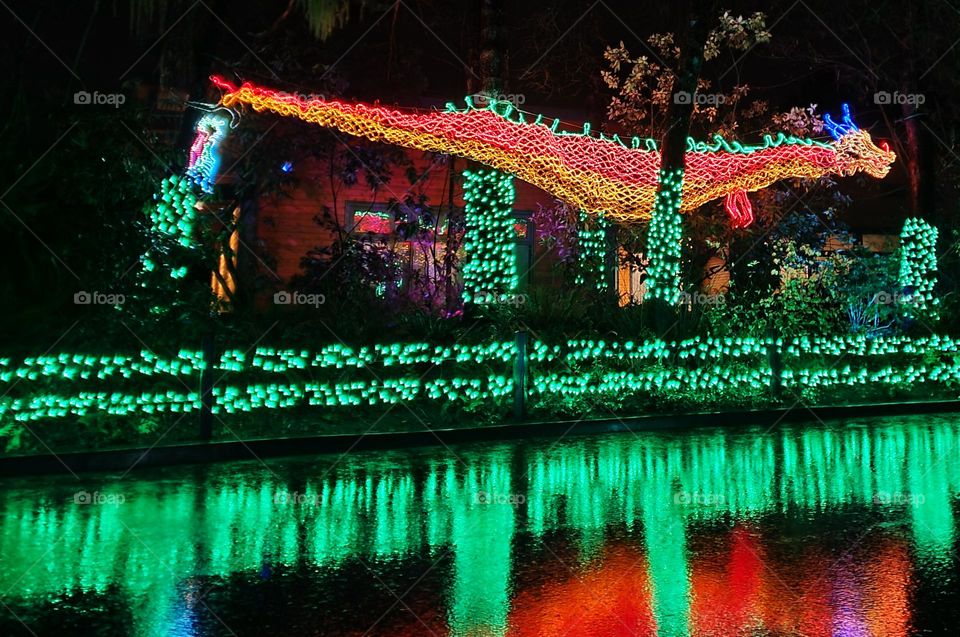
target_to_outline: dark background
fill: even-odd
[[[0,210],[3,278],[0,293],[7,303],[0,329],[13,344],[44,343],[52,322],[60,335],[73,318],[72,294],[79,289],[115,289],[143,254],[142,209],[163,176],[180,171],[197,112],[183,107],[185,99],[213,102],[219,97],[206,80],[213,72],[285,89],[414,106],[454,100],[479,90],[485,62],[481,60],[483,11],[502,10],[503,30],[497,46],[504,92],[524,94],[526,111],[578,112],[598,129],[618,130],[604,120],[611,93],[601,79],[604,49],[622,41],[634,55],[643,54],[650,34],[680,30],[693,16],[713,20],[727,9],[736,16],[765,11],[772,41],[742,53],[726,51],[703,72],[720,92],[745,83],[776,112],[816,103],[820,112],[838,112],[841,102],[850,102],[859,124],[899,152],[891,175],[883,181],[850,180],[841,187],[855,198],[845,220],[862,231],[896,232],[911,213],[936,221],[946,237],[957,213],[956,185],[960,163],[956,152],[959,12],[948,2],[628,2],[443,2],[425,1],[333,3],[339,13],[328,32],[311,26],[307,1],[138,0],[131,2],[33,0],[0,4],[0,58],[3,62]],[[124,94],[123,107],[75,105],[74,94],[81,90]],[[924,105],[877,105],[872,95],[878,91],[924,94]],[[242,166],[241,175],[262,174],[257,159],[271,156],[267,142]]]

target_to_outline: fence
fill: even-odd
[[[6,424],[81,418],[93,414],[124,416],[200,413],[200,438],[210,437],[210,415],[224,416],[267,409],[319,408],[335,409],[425,401],[459,405],[491,400],[522,420],[530,403],[555,398],[574,402],[593,396],[628,396],[654,393],[705,396],[747,390],[772,396],[780,388],[791,391],[858,386],[910,387],[928,382],[954,389],[960,380],[960,340],[945,336],[914,337],[894,336],[871,338],[860,336],[781,338],[696,338],[680,341],[571,340],[553,344],[530,339],[522,332],[514,340],[475,344],[394,343],[355,347],[336,343],[315,350],[257,347],[251,350],[228,349],[215,354],[212,345],[163,357],[150,352],[105,355],[62,353],[14,360],[0,358],[0,421]]]

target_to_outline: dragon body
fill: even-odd
[[[560,130],[558,121],[546,122],[541,115],[531,121],[508,103],[493,102],[483,107],[474,106],[468,97],[465,110],[450,104],[442,111],[407,111],[381,106],[305,97],[244,83],[238,87],[217,76],[211,80],[224,91],[219,105],[232,109],[244,105],[258,112],[270,112],[299,119],[368,140],[463,157],[517,177],[589,213],[601,213],[620,221],[649,221],[656,196],[661,156],[655,139],[635,138],[626,143],[620,137],[591,136],[588,123],[580,133]],[[834,141],[826,142],[784,135],[765,136],[762,143],[749,146],[715,136],[712,142],[698,142],[688,138],[680,210],[688,213],[713,200],[723,198],[736,226],[748,226],[753,217],[746,194],[786,178],[815,178],[829,174],[845,176],[862,171],[876,178],[885,177],[896,154],[874,144],[867,132],[855,127],[845,106],[841,124],[825,118]]]

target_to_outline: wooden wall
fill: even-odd
[[[331,184],[328,165],[317,160],[307,160],[293,167],[296,183],[280,195],[262,197],[258,203],[257,237],[262,249],[276,261],[276,272],[285,282],[300,272],[300,260],[313,247],[331,244],[334,236],[312,220],[327,206],[333,210],[341,224],[345,223],[348,202],[368,202],[386,205],[390,200],[402,200],[408,195],[426,195],[428,205],[448,207],[450,200],[450,179],[454,179],[453,202],[458,208],[463,206],[461,183],[463,170],[467,167],[464,160],[452,158],[452,176],[450,164],[431,164],[427,154],[412,150],[409,155],[416,174],[423,177],[413,185],[402,171],[397,170],[388,184],[375,191],[360,179],[355,185]],[[526,183],[516,180],[515,210],[533,212],[538,205],[553,206],[552,196]],[[535,242],[533,281],[540,283],[552,279],[552,263]]]

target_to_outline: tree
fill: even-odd
[[[948,3],[907,2],[903,3],[838,3],[812,2],[808,11],[797,10],[790,16],[797,28],[777,41],[774,51],[794,68],[804,61],[815,75],[864,97],[862,101],[874,104],[876,114],[891,140],[898,159],[892,170],[902,172],[908,187],[907,209],[911,215],[931,218],[938,214],[954,214],[953,201],[960,170],[955,161],[956,121],[960,111],[955,99],[960,86],[956,70],[960,52],[955,46],[955,33],[943,25],[956,23],[957,10]],[[829,28],[824,27],[819,16],[831,16]],[[950,196],[937,197],[948,191]]]
[[[716,130],[722,108],[728,109],[728,129],[737,129],[737,108],[749,89],[736,86],[729,95],[717,92],[711,94],[712,99],[702,101],[696,97],[711,89],[711,82],[701,76],[702,61],[716,59],[723,48],[742,50],[769,39],[763,14],[756,14],[748,18],[722,15],[717,26],[708,31],[707,22],[688,10],[678,45],[675,34],[655,34],[648,39],[649,46],[659,54],[652,60],[644,55],[633,59],[622,42],[615,48],[608,48],[605,55],[609,65],[603,76],[609,87],[618,90],[607,111],[610,119],[626,127],[632,135],[662,136],[660,183],[647,237],[642,250],[649,258],[648,271],[648,294],[657,306],[656,313],[658,323],[665,326],[670,314],[669,308],[679,298],[681,265],[680,240],[683,235],[679,210],[679,190],[682,186],[686,141],[693,124],[708,124]],[[627,250],[629,259],[637,260],[638,251]],[[765,105],[753,106],[750,115],[765,109]]]

